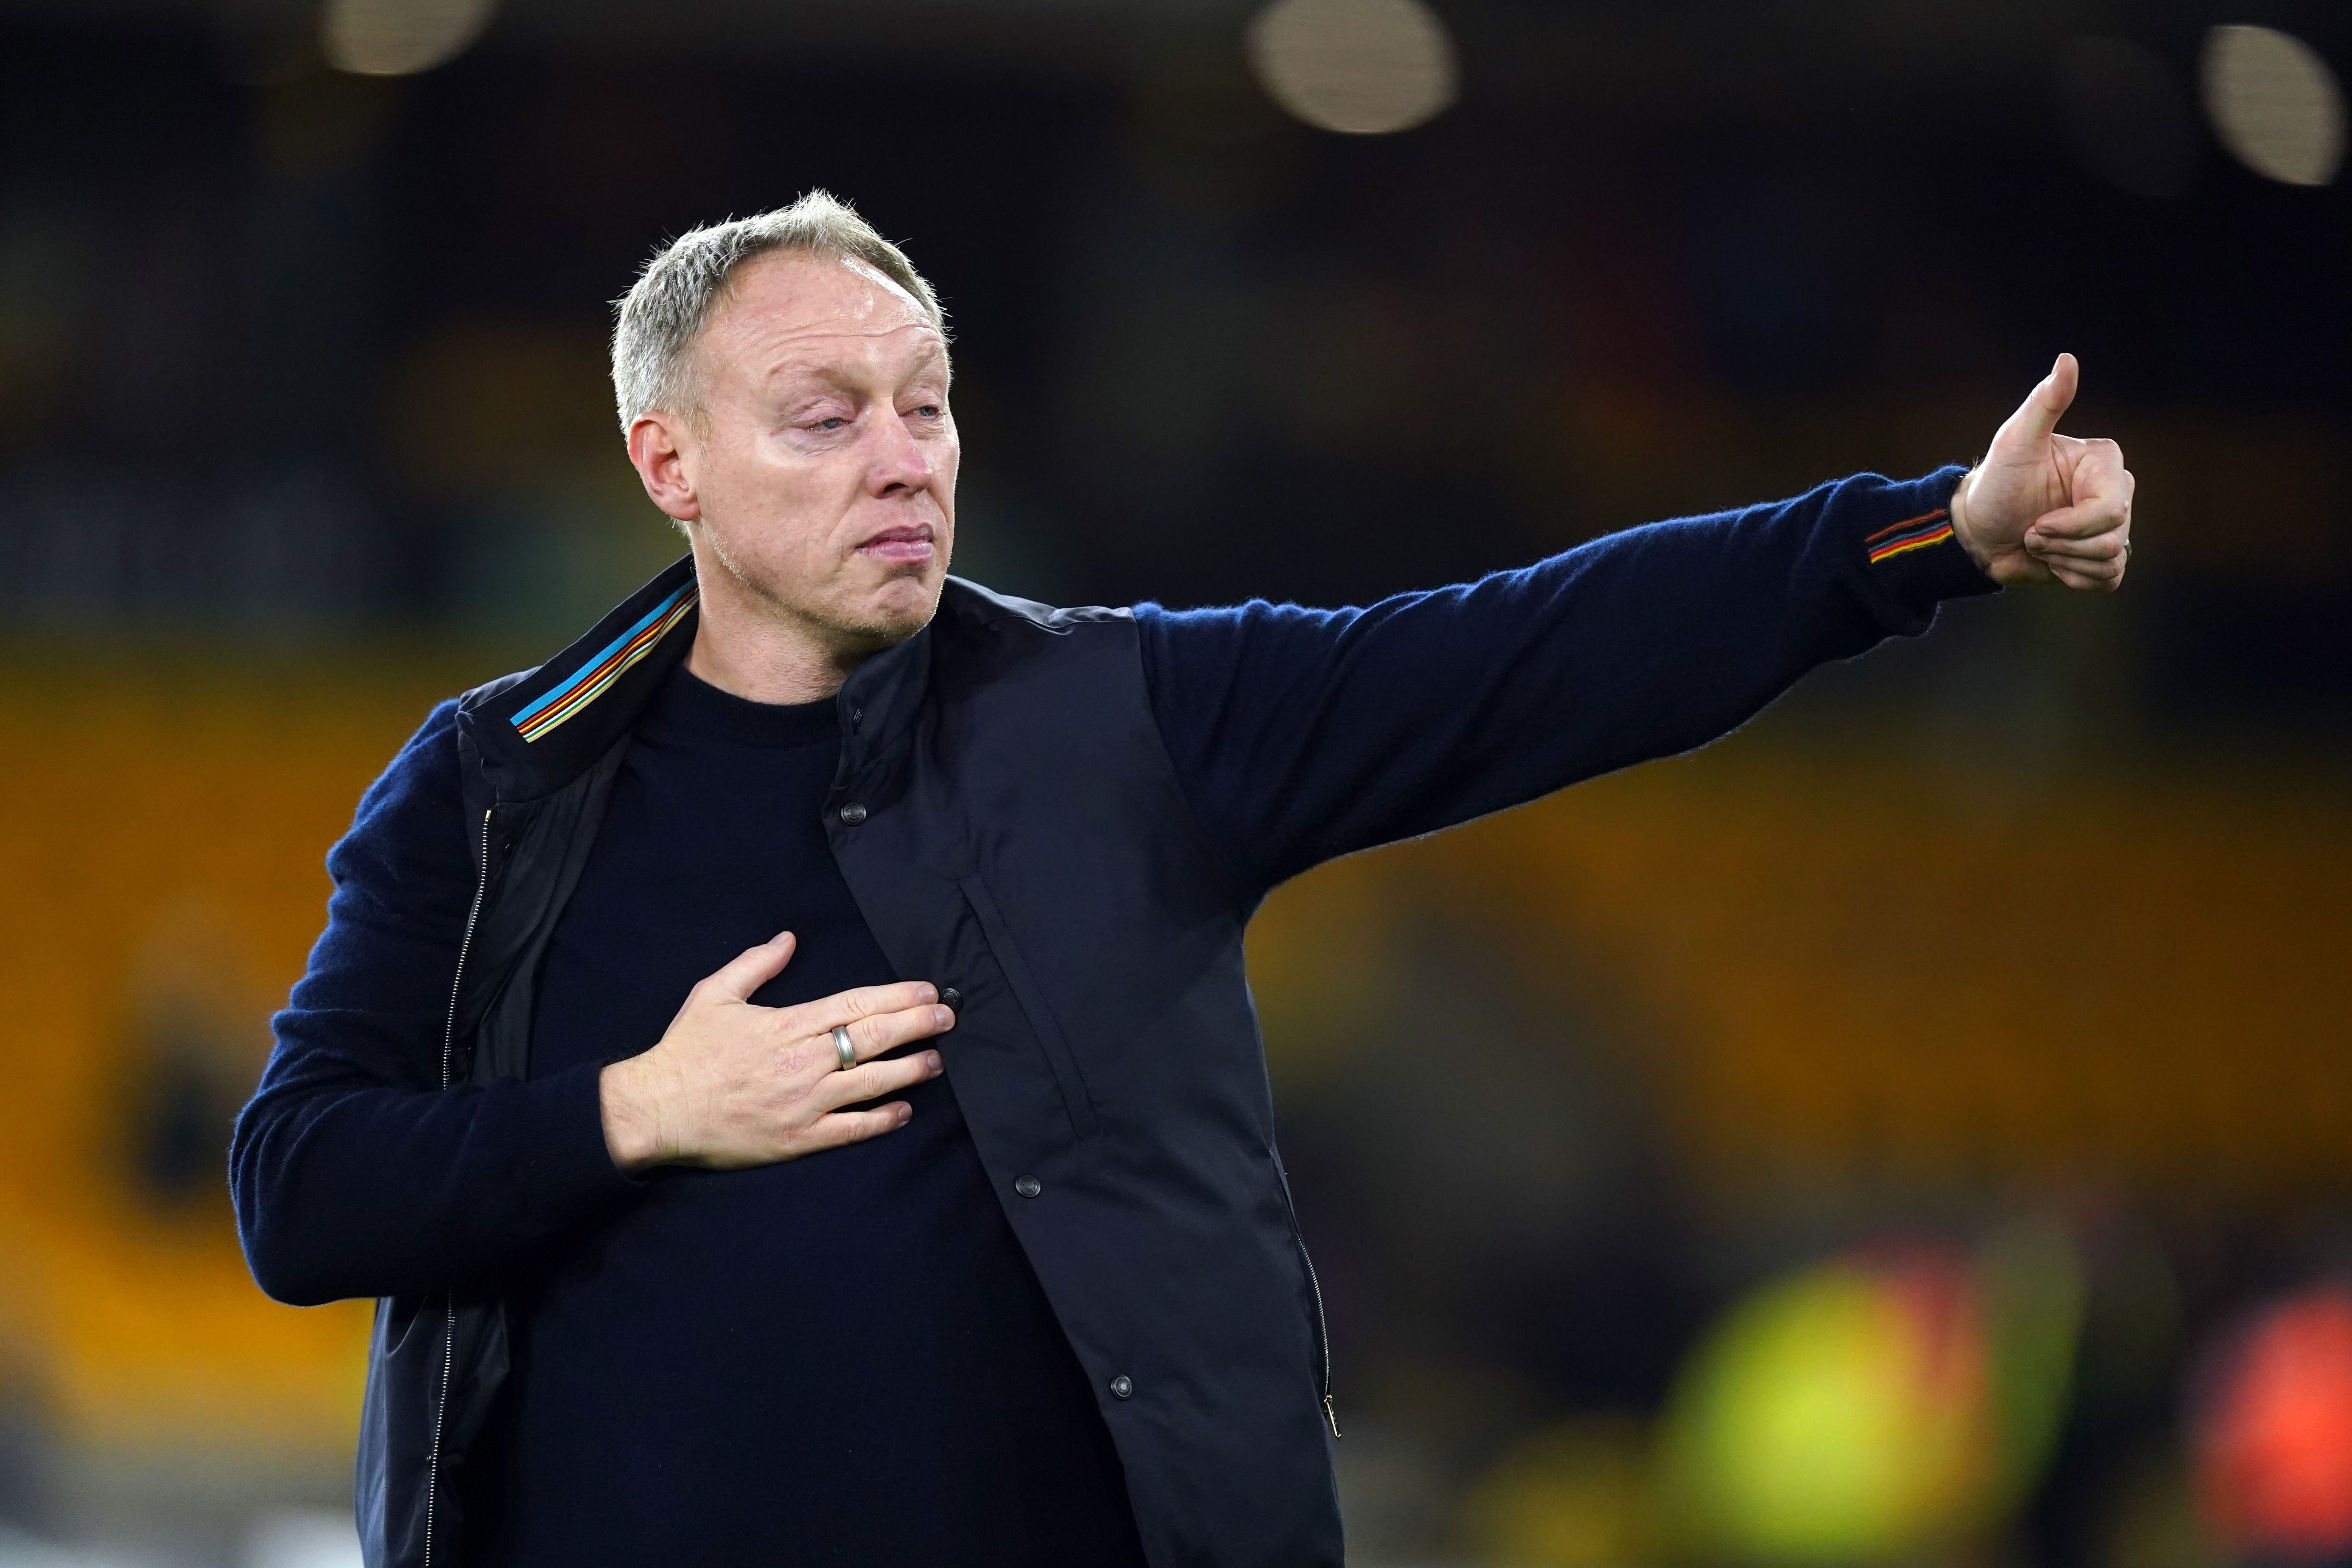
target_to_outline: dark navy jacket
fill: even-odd
[[[894,969],[961,993],[949,1075],[983,1163],[1098,1400],[1152,1563],[1277,1568],[1340,1562],[1322,1302],[1291,1211],[1242,956],[1244,924],[1269,887],[1318,860],[1470,819],[1610,769],[1701,744],[1741,722],[1811,667],[1927,627],[1941,596],[1988,591],[1943,518],[1957,469],[1904,485],[1864,475],[1780,505],[1634,530],[1518,572],[1346,612],[1256,605],[1213,613],[1190,637],[1151,611],[1155,654],[1130,611],[1050,609],[950,580],[932,626],[857,669],[836,699],[844,743],[824,823],[840,869]],[[437,1084],[368,1064],[363,1021],[292,1012],[231,1157],[242,1231],[257,1279],[286,1300],[381,1296],[362,1441],[359,1512],[371,1565],[464,1562],[452,1471],[480,1426],[506,1368],[499,1258],[556,1227],[554,1167],[601,1158],[592,1081],[529,1085],[530,1093],[581,1099],[541,1144],[501,1135],[495,1086],[522,1089],[539,960],[585,861],[635,712],[692,643],[691,564],[680,561],[555,660],[467,694],[457,715],[478,892],[447,1005]],[[1246,679],[1265,688],[1172,730],[1152,702],[1152,661],[1192,661],[1188,691]],[[1198,809],[1204,779],[1221,800],[1262,800],[1249,822]]]

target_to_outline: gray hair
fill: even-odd
[[[871,267],[915,298],[944,337],[944,315],[933,289],[898,247],[886,240],[849,205],[821,190],[813,190],[790,205],[760,215],[693,228],[672,240],[649,260],[626,295],[614,302],[616,319],[612,342],[612,372],[619,419],[625,434],[643,415],[658,410],[693,418],[700,411],[691,375],[690,349],[743,263],[772,251],[792,249],[824,258],[852,259]]]

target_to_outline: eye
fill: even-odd
[[[828,431],[844,427],[849,421],[845,416],[833,416],[814,422],[811,427],[817,430]]]

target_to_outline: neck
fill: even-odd
[[[749,647],[723,636],[715,636],[706,608],[686,665],[695,676],[719,689],[754,702],[775,705],[804,704],[827,700],[838,692],[856,661],[845,667],[788,647],[761,644]]]
[[[718,563],[698,562],[701,585],[697,636],[686,664],[694,676],[731,695],[764,704],[803,704],[831,699],[866,655],[840,647],[816,628],[758,598]]]

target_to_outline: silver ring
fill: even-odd
[[[836,1026],[831,1031],[831,1037],[837,1057],[838,1070],[845,1071],[856,1065],[856,1053],[846,1026]]]

